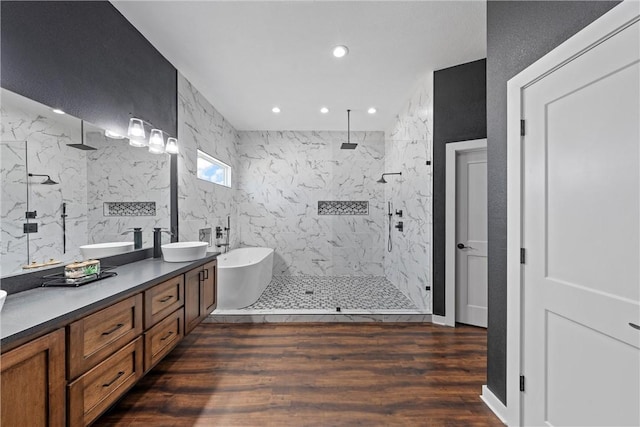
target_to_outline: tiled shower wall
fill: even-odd
[[[387,278],[404,292],[420,310],[431,312],[431,293],[425,289],[431,284],[432,200],[432,166],[425,164],[432,159],[433,100],[433,73],[428,73],[421,81],[409,102],[397,116],[395,121],[385,136],[385,172],[402,172],[403,176],[389,176],[385,188],[385,200],[393,202],[394,209],[403,209],[403,218],[394,217],[393,222],[402,220],[404,224],[403,234],[394,228],[392,233],[393,251],[385,254],[384,271]]]
[[[351,132],[351,139],[359,144],[356,150],[341,150],[339,145],[347,139],[346,132],[240,132],[238,144],[238,206],[242,245],[275,247],[274,275],[383,275],[384,251],[383,225],[384,217],[384,187],[376,181],[384,170],[384,134],[380,132]],[[318,201],[369,201],[369,215],[318,215]]]
[[[80,143],[80,132],[73,118],[46,117],[47,112],[33,102],[13,94],[3,93],[3,103],[1,111],[1,143],[0,150],[2,191],[1,210],[1,242],[0,255],[1,263],[0,274],[4,276],[22,271],[21,266],[27,263],[27,234],[22,233],[25,220],[27,190],[29,194],[29,210],[37,212],[37,218],[29,222],[38,224],[38,232],[29,235],[30,261],[43,262],[52,258],[61,261],[70,261],[80,258],[79,246],[87,243],[87,165],[85,152],[67,146],[66,144]],[[26,178],[25,157],[25,140],[28,145],[28,172],[49,175],[58,185],[42,185],[43,177]],[[67,203],[67,254],[63,253],[63,237],[60,219],[63,201]]]
[[[141,227],[143,231],[143,247],[151,247],[153,243],[153,227],[170,228],[170,210],[169,206],[170,196],[170,157],[166,155],[156,155],[149,153],[147,149],[130,146],[127,139],[117,140],[106,138],[103,132],[90,132],[86,133],[86,143],[98,150],[87,152],[87,160],[94,167],[89,167],[87,171],[88,186],[87,190],[89,243],[133,241],[133,234],[121,234],[134,227]],[[104,202],[155,202],[156,211],[154,216],[104,216]]]
[[[225,227],[227,223],[227,216],[231,216],[231,225],[230,242],[232,247],[237,247],[239,239],[237,219],[238,215],[236,200],[238,161],[237,148],[238,134],[231,124],[179,73],[178,82],[178,133],[179,137],[178,174],[179,241],[197,241],[199,237],[198,230],[211,227],[215,238],[215,226]],[[201,180],[196,177],[197,167],[197,148],[231,166],[232,170],[232,184],[231,188]]]

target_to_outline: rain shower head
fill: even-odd
[[[31,177],[35,177],[37,176],[42,177],[46,177],[46,179],[40,184],[47,185],[53,185],[60,184],[57,182],[52,180],[49,175],[43,174],[35,174],[29,173],[28,176]]]
[[[78,149],[87,151],[94,150],[98,150],[95,148],[84,144],[84,122],[85,121],[81,120],[81,143],[79,144],[67,144],[67,146]]]
[[[398,173],[383,173],[380,179],[376,181],[379,183],[386,184],[387,182],[384,177],[386,175],[402,175],[402,173],[400,172]]]
[[[350,140],[350,109],[347,110],[348,122],[348,126],[347,141],[346,143],[342,143],[340,148],[342,149],[346,149],[351,150],[356,148],[358,144],[356,143],[351,143]]]
[[[79,144],[67,144],[67,146],[78,149],[83,150],[89,151],[90,150],[97,150],[96,148],[83,144],[85,143],[81,143]]]

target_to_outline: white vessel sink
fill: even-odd
[[[193,242],[178,242],[161,245],[164,261],[169,262],[185,262],[194,261],[205,257],[208,244],[207,242],[191,241]]]
[[[97,259],[120,254],[132,251],[134,248],[134,242],[111,242],[109,243],[102,243],[79,246],[84,259]]]
[[[0,311],[1,311],[5,301],[7,294],[7,292],[3,290],[0,290]]]

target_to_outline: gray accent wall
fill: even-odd
[[[506,276],[507,240],[507,199],[506,195],[507,173],[507,81],[616,5],[615,1],[487,1],[487,102],[489,241],[489,274],[488,357],[487,380],[488,388],[506,405],[506,386],[507,280]],[[510,381],[519,381],[515,377]]]
[[[126,134],[129,119],[132,115],[146,120],[163,130],[175,136],[177,131],[176,69],[107,1],[2,1],[1,5],[1,86],[12,91],[54,108],[60,108],[70,114],[103,128]]]
[[[446,213],[445,209],[446,189],[446,143],[487,138],[486,119],[486,60],[482,59],[434,72],[434,105],[433,109],[434,119],[433,154],[433,314],[445,315],[445,223]]]

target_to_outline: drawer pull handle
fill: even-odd
[[[159,301],[159,302],[164,303],[168,301],[173,298],[173,295],[170,295],[160,300]]]
[[[173,331],[170,331],[165,337],[161,338],[161,341],[163,341],[167,339],[172,335],[173,335]]]
[[[111,334],[119,329],[125,325],[121,323],[119,323],[113,328],[109,330],[102,333],[102,336],[106,336]]]
[[[104,389],[105,388],[110,386],[115,382],[123,375],[126,373],[123,371],[119,371],[115,378],[110,381],[110,382],[103,384]]]

